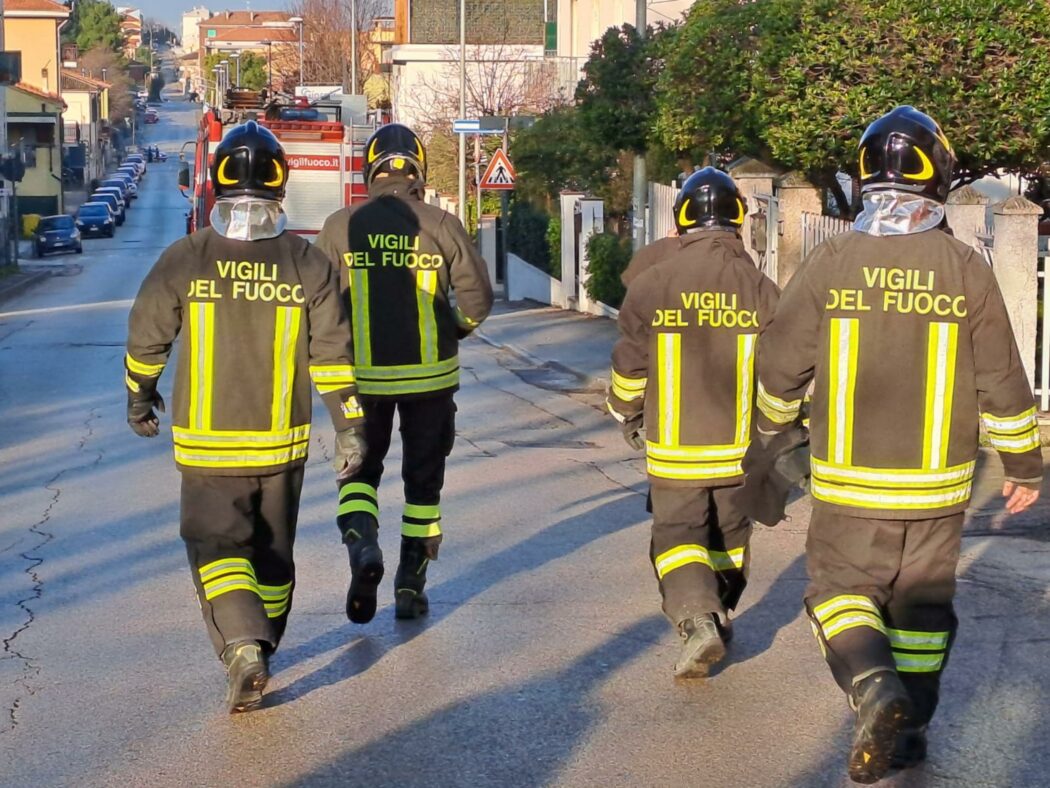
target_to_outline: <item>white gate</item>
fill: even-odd
[[[649,214],[648,218],[646,244],[650,244],[671,234],[675,227],[673,208],[679,189],[674,184],[668,185],[656,183],[649,183]]]
[[[1050,236],[1040,236],[1037,255],[1038,307],[1039,318],[1037,323],[1036,344],[1037,348],[1036,371],[1036,394],[1039,410],[1044,413],[1050,409],[1050,291],[1047,274],[1050,257]]]
[[[812,250],[821,243],[830,238],[852,230],[852,222],[834,217],[802,212],[802,231],[803,235],[802,254],[802,260],[806,259]]]

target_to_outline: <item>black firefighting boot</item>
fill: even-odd
[[[268,659],[261,645],[257,641],[251,640],[228,644],[221,655],[228,674],[226,698],[227,707],[230,713],[246,712],[259,708],[262,703],[263,692],[269,679]]]
[[[916,727],[909,726],[900,730],[897,736],[891,763],[891,767],[897,769],[907,769],[917,766],[926,760],[927,754],[927,738],[925,726]]]
[[[716,614],[704,614],[678,622],[679,633],[684,642],[674,670],[676,678],[703,678],[707,676],[711,666],[721,661],[726,653],[725,643],[721,635]]]
[[[400,619],[415,619],[427,614],[429,610],[429,603],[424,591],[427,567],[430,561],[436,560],[441,539],[441,535],[433,537],[402,537],[399,565],[395,577],[395,618]]]
[[[716,616],[716,622],[719,633],[725,645],[728,646],[733,638],[733,625],[728,612],[720,616]]]
[[[874,783],[884,777],[890,768],[899,732],[907,725],[912,709],[910,697],[895,670],[881,670],[854,683],[849,703],[857,713],[851,749],[848,762],[848,772],[852,781],[864,784]]]
[[[377,603],[377,589],[384,575],[383,555],[378,543],[378,523],[374,516],[366,512],[354,512],[343,526],[343,540],[348,548],[351,573],[351,580],[346,600],[346,615],[351,622],[362,624],[371,621],[375,614]]]

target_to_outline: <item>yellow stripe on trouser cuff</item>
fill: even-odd
[[[141,393],[141,388],[140,386],[127,372],[125,376],[125,381],[128,389],[134,393]]]
[[[875,603],[868,597],[860,595],[838,595],[814,607],[813,611],[818,620],[823,622],[845,609],[857,609],[864,610],[881,615],[881,611]]]
[[[613,369],[611,372],[611,390],[614,395],[623,401],[628,402],[644,397],[647,384],[647,378],[629,378],[621,375]]]
[[[950,635],[948,631],[929,632],[904,630],[889,628],[887,634],[892,647],[920,651],[943,651],[947,646]]]
[[[236,571],[245,573],[251,575],[254,579],[254,570],[249,559],[235,558],[220,559],[199,567],[198,571],[203,584],[225,574]]]
[[[260,584],[258,588],[258,593],[263,602],[268,618],[276,618],[287,612],[290,603],[292,584],[289,583],[281,586],[268,586]]]
[[[437,323],[434,308],[434,300],[438,282],[438,275],[436,270],[416,270],[416,294],[420,343],[420,357],[422,363],[435,363],[438,359]]]
[[[958,339],[958,325],[954,323],[933,322],[929,327],[928,341],[923,448],[923,467],[929,469],[942,469],[947,463],[955,379],[955,374]]]
[[[860,595],[840,595],[813,607],[813,613],[820,624],[825,640],[830,640],[840,633],[859,627],[868,627],[885,634],[886,630],[879,607],[868,597]]]
[[[711,551],[701,545],[691,544],[675,547],[655,557],[654,563],[658,576],[661,580],[672,571],[686,565],[693,563],[698,563],[716,571],[728,571],[736,569],[742,569],[745,561],[745,548],[736,548],[727,552]]]
[[[681,335],[666,333],[658,335],[659,424],[660,444],[667,446],[677,446],[680,438],[679,428],[681,376]]]
[[[128,370],[136,374],[151,377],[157,377],[162,373],[165,367],[165,363],[155,364],[148,364],[137,360],[129,354],[125,355],[125,363]]]
[[[786,401],[771,395],[760,381],[758,385],[757,402],[760,411],[773,422],[779,424],[787,424],[792,422],[798,417],[803,400]]]
[[[754,373],[755,347],[757,340],[757,334],[739,334],[738,339],[737,357],[736,428],[736,438],[737,444],[746,444],[749,440],[752,415],[752,404],[754,397]]]
[[[402,535],[408,537],[427,538],[441,535],[441,514],[439,505],[426,505],[406,503],[403,510]]]
[[[212,401],[214,342],[214,302],[191,302],[189,306],[190,320],[190,396],[189,415],[190,427],[197,430],[210,430]]]
[[[378,518],[379,514],[377,489],[371,485],[360,482],[350,482],[340,487],[340,505],[338,511],[338,515],[349,514],[355,512],[366,512]],[[364,497],[346,498],[353,495]]]
[[[943,666],[945,655],[941,653],[931,654],[917,654],[901,652],[894,650],[893,655],[898,672],[905,673],[932,673],[940,671]]]
[[[847,465],[852,463],[853,426],[854,420],[854,399],[856,379],[858,347],[859,321],[854,318],[835,318],[830,321],[829,344],[829,374],[828,455],[834,462]]]
[[[368,270],[354,268],[349,270],[349,277],[350,305],[352,321],[354,353],[354,359],[357,364],[366,366],[371,364],[371,336],[370,303]]]

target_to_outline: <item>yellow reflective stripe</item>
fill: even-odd
[[[923,467],[930,469],[944,468],[947,464],[958,345],[958,323],[932,322],[929,327],[928,339],[923,448]]]
[[[420,353],[421,363],[430,364],[438,360],[437,326],[434,308],[434,299],[438,282],[438,275],[436,270],[416,270],[416,295],[420,344]]]
[[[189,306],[190,318],[190,390],[189,419],[191,427],[200,430],[211,430],[214,340],[214,302],[191,302]]]
[[[842,611],[848,609],[857,609],[871,612],[881,617],[881,611],[870,597],[859,595],[838,595],[818,605],[814,606],[813,611],[819,621],[825,622]]]
[[[727,552],[717,551],[712,551],[698,544],[688,544],[675,547],[657,556],[654,560],[654,565],[660,579],[676,569],[691,563],[698,563],[716,571],[728,571],[742,568],[744,564],[746,548],[736,548]]]
[[[614,369],[611,372],[611,389],[613,394],[621,400],[627,402],[633,401],[644,397],[647,381],[647,377],[637,378],[630,378],[622,375]]]
[[[367,269],[351,268],[349,272],[349,282],[355,363],[366,366],[371,364],[371,331],[369,281]]]
[[[141,389],[140,385],[129,375],[131,374],[126,373],[125,376],[126,387],[134,393],[140,393]]]
[[[255,582],[252,578],[246,576],[242,576],[217,583],[205,588],[205,598],[209,601],[232,591],[241,590],[257,593],[257,588]]]
[[[1007,439],[999,437],[993,434],[989,434],[989,440],[993,448],[999,451],[1009,453],[1023,453],[1040,447],[1041,443],[1038,429],[1034,429],[1030,434],[1020,438]]]
[[[359,377],[358,386],[360,393],[365,394],[387,395],[421,393],[440,390],[458,385],[459,381],[459,368],[445,375],[414,380],[366,380]]]
[[[353,365],[342,364],[340,365],[313,365],[309,366],[309,370],[312,380],[316,381],[344,381],[348,383],[353,383],[355,379]]]
[[[970,462],[937,470],[914,469],[876,468],[860,466],[845,466],[827,462],[812,456],[811,465],[814,480],[824,482],[855,483],[869,487],[888,489],[900,488],[907,489],[930,487],[943,487],[968,481],[974,477],[975,461]]]
[[[427,524],[412,524],[403,522],[401,527],[402,535],[407,537],[426,538],[438,536],[442,533],[439,522]]]
[[[869,627],[885,634],[885,628],[880,617],[868,613],[856,612],[848,612],[835,617],[827,623],[821,626],[826,640],[830,640],[837,635],[854,628],[861,627]]]
[[[155,364],[149,364],[139,361],[127,353],[125,357],[125,363],[128,370],[133,373],[149,377],[155,377],[160,375],[163,371],[165,367],[165,363]]]
[[[341,498],[351,494],[363,494],[369,496],[372,500],[377,500],[378,496],[377,488],[366,483],[360,482],[349,482],[341,486],[339,493]]]
[[[410,517],[416,519],[432,519],[441,517],[440,509],[440,505],[424,505],[405,503],[403,513],[403,517]]]
[[[258,586],[260,597],[265,601],[275,601],[286,598],[290,595],[292,587],[292,582],[278,586],[272,586],[260,584]]]
[[[473,319],[466,315],[458,305],[454,311],[455,318],[458,324],[463,327],[471,330],[480,325],[480,322]]]
[[[853,426],[854,422],[854,399],[856,380],[859,321],[855,318],[835,318],[830,321],[829,402],[828,427],[828,454],[835,462],[848,465],[852,462]]]
[[[878,491],[863,487],[839,486],[825,485],[814,476],[811,482],[811,491],[814,497],[821,501],[850,507],[899,510],[914,509],[936,509],[963,503],[969,500],[972,488],[972,481],[957,485],[927,492],[920,490],[886,490]]]
[[[659,408],[661,444],[668,446],[677,446],[680,438],[679,424],[681,381],[681,335],[672,333],[659,334],[658,341]]]
[[[386,366],[372,366],[360,364],[355,367],[358,380],[365,379],[372,381],[387,380],[401,380],[441,375],[458,371],[459,367],[458,355],[446,359],[425,364],[394,365]]]
[[[937,651],[946,649],[950,635],[948,631],[928,632],[903,630],[892,628],[887,628],[887,635],[892,646],[907,649],[925,651]]]
[[[647,452],[650,457],[657,460],[674,461],[693,461],[706,462],[722,460],[743,459],[748,448],[747,444],[696,446],[678,446],[670,447],[647,441]]]
[[[745,444],[749,441],[752,416],[752,403],[754,399],[754,373],[755,347],[757,340],[757,334],[740,334],[737,339],[738,345],[737,349],[736,430],[735,435],[737,444]]]
[[[287,599],[279,603],[265,603],[264,605],[266,612],[268,618],[277,618],[286,613],[290,605],[290,600]]]
[[[647,462],[647,470],[649,474],[662,478],[684,480],[724,479],[733,477],[743,473],[741,461],[719,465],[713,464],[696,465],[674,464],[663,462],[649,458]]]
[[[234,570],[241,571],[249,574],[254,578],[254,570],[249,560],[244,558],[235,557],[216,560],[197,568],[202,582],[204,583],[214,579],[218,576]]]
[[[279,465],[305,458],[308,452],[308,443],[304,443],[273,451],[242,451],[236,454],[200,448],[189,451],[176,445],[174,452],[175,460],[181,465],[193,467],[263,467]]]
[[[364,417],[364,411],[357,397],[352,394],[340,403],[341,412],[346,419],[350,420]]]
[[[986,429],[990,432],[996,432],[1008,434],[1020,431],[1026,431],[1030,428],[1038,426],[1035,406],[1015,416],[996,416],[986,412],[980,415]]]
[[[205,431],[176,427],[172,428],[174,443],[187,448],[193,447],[230,449],[235,448],[253,448],[264,449],[275,446],[305,441],[309,439],[311,426],[308,424],[279,431],[241,431],[233,430],[221,431],[211,430]]]
[[[340,515],[349,514],[356,512],[365,512],[378,518],[379,514],[379,510],[376,502],[367,500],[357,499],[351,499],[340,504],[336,514]]]
[[[285,307],[276,307],[275,331],[273,345],[273,384],[271,411],[271,429],[275,431],[289,428],[291,419],[291,406],[296,367],[296,349],[302,313],[299,308]]]
[[[792,422],[797,418],[802,404],[802,400],[786,401],[771,394],[767,391],[760,380],[758,384],[757,403],[760,411],[774,423],[785,424]]]
[[[915,654],[902,652],[894,650],[893,655],[898,672],[909,673],[931,673],[940,671],[943,666],[945,655],[941,653],[935,654]]]

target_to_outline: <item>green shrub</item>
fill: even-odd
[[[525,200],[515,200],[510,207],[507,222],[507,238],[508,250],[532,265],[546,272],[550,273],[550,257],[547,235],[550,218],[546,213]]]
[[[625,294],[625,289],[621,281],[621,275],[626,268],[632,256],[631,239],[622,239],[617,235],[609,233],[594,234],[588,241],[587,248],[589,275],[584,285],[590,298],[617,308],[621,305]]]
[[[550,218],[546,233],[546,239],[549,256],[549,268],[548,273],[557,279],[561,279],[562,234],[561,219],[557,216]]]

